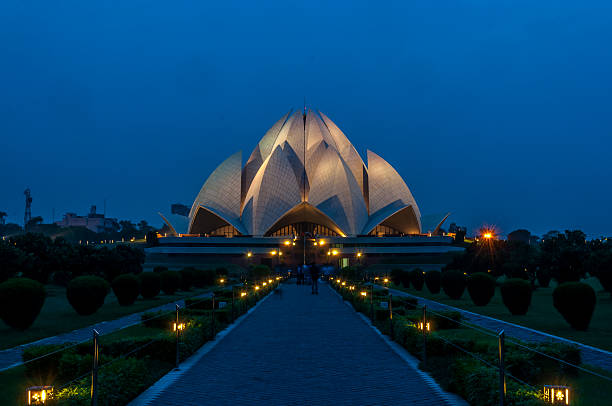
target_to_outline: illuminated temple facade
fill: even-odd
[[[409,188],[395,169],[380,156],[367,150],[367,165],[342,131],[323,113],[310,110],[286,114],[269,129],[258,143],[243,166],[241,152],[237,152],[226,159],[210,175],[195,198],[188,218],[187,231],[163,217],[174,234],[233,237],[237,236],[272,237],[310,235],[337,237],[417,235],[431,230],[423,230],[419,208]]]

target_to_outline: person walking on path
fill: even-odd
[[[310,271],[310,272],[312,283],[312,294],[317,294],[318,296],[318,280],[320,271],[318,265],[314,263],[313,263],[309,265]]]

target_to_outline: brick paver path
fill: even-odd
[[[320,284],[320,295],[311,295],[309,286],[290,285],[282,285],[282,295],[273,295],[222,340],[206,355],[157,396],[151,405],[179,404],[184,405],[240,405],[244,404],[279,405],[371,405],[375,404],[394,405],[446,405],[442,397],[426,383],[420,375],[385,344],[381,337],[375,332],[326,285]]]

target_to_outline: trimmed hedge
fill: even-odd
[[[30,327],[36,319],[40,312],[44,303],[46,296],[44,285],[34,280],[26,278],[12,278],[0,284],[0,317],[6,324],[15,329],[23,331]]]
[[[160,274],[151,272],[144,272],[139,275],[140,281],[140,292],[144,299],[150,299],[156,297],[160,293],[161,289],[161,278]]]
[[[82,276],[74,279],[68,284],[66,292],[68,301],[78,314],[84,316],[94,314],[104,303],[105,298],[109,292],[109,284],[102,278],[95,276]]]
[[[423,287],[424,283],[424,273],[420,268],[416,268],[410,272],[410,281],[412,285],[417,291],[421,291]]]
[[[202,288],[208,286],[212,286],[215,284],[216,276],[216,272],[212,270],[195,270],[193,276],[193,285],[199,288]]]
[[[409,271],[405,271],[403,269],[400,275],[400,281],[401,285],[405,288],[410,288],[411,284],[411,275]]]
[[[128,306],[133,304],[136,300],[139,295],[140,291],[140,282],[138,277],[132,274],[127,274],[116,277],[112,282],[112,288],[115,295],[118,301],[121,306]]]
[[[399,286],[402,280],[402,278],[404,271],[401,269],[392,269],[390,273],[390,278],[391,282],[397,286]]]
[[[540,287],[548,287],[550,283],[551,279],[551,275],[549,271],[545,269],[540,269],[536,270],[536,278]]]
[[[596,304],[596,295],[594,290],[590,285],[580,282],[568,282],[560,285],[553,291],[553,305],[570,325],[574,329],[582,331],[586,331],[590,323]]]
[[[157,266],[153,268],[153,272],[156,273],[161,273],[169,270],[168,269],[168,268],[164,266]]]
[[[468,292],[473,302],[477,306],[485,306],[490,302],[495,293],[495,288],[496,286],[495,279],[486,273],[482,272],[480,273],[475,273],[469,276],[467,282],[467,286]]]
[[[502,296],[502,300],[504,304],[513,315],[525,315],[527,312],[531,302],[532,292],[532,287],[529,281],[518,278],[512,278],[507,280],[501,285],[500,290]]]
[[[441,273],[441,281],[442,287],[445,293],[449,298],[457,300],[461,298],[465,290],[466,286],[466,280],[465,276],[461,271],[455,270],[448,270]]]
[[[185,291],[189,291],[193,285],[194,275],[195,269],[191,267],[186,267],[179,271],[179,272],[181,276],[181,282],[180,284],[181,290]]]
[[[164,293],[170,295],[174,294],[178,290],[181,285],[181,276],[179,272],[175,271],[167,271],[160,273],[161,281],[160,279],[161,284],[161,288]]]
[[[440,292],[441,288],[441,271],[428,271],[425,275],[425,284],[431,293],[436,294]]]

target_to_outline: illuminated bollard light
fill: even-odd
[[[544,398],[547,403],[561,405],[570,405],[570,394],[571,390],[569,386],[553,385],[544,385]]]
[[[186,327],[185,323],[178,323],[178,326],[176,322],[173,322],[173,332],[177,332],[177,329],[179,332],[183,331]]]
[[[425,332],[430,332],[430,324],[431,323],[427,322],[425,324]],[[424,325],[424,323],[423,322],[419,322],[418,325],[418,329],[422,331],[423,331]]]
[[[27,398],[28,402],[27,405],[42,405],[46,403],[52,396],[53,392],[53,386],[35,386],[27,388]]]
[[[240,295],[242,297],[244,297],[248,294],[245,292],[241,292]]]

